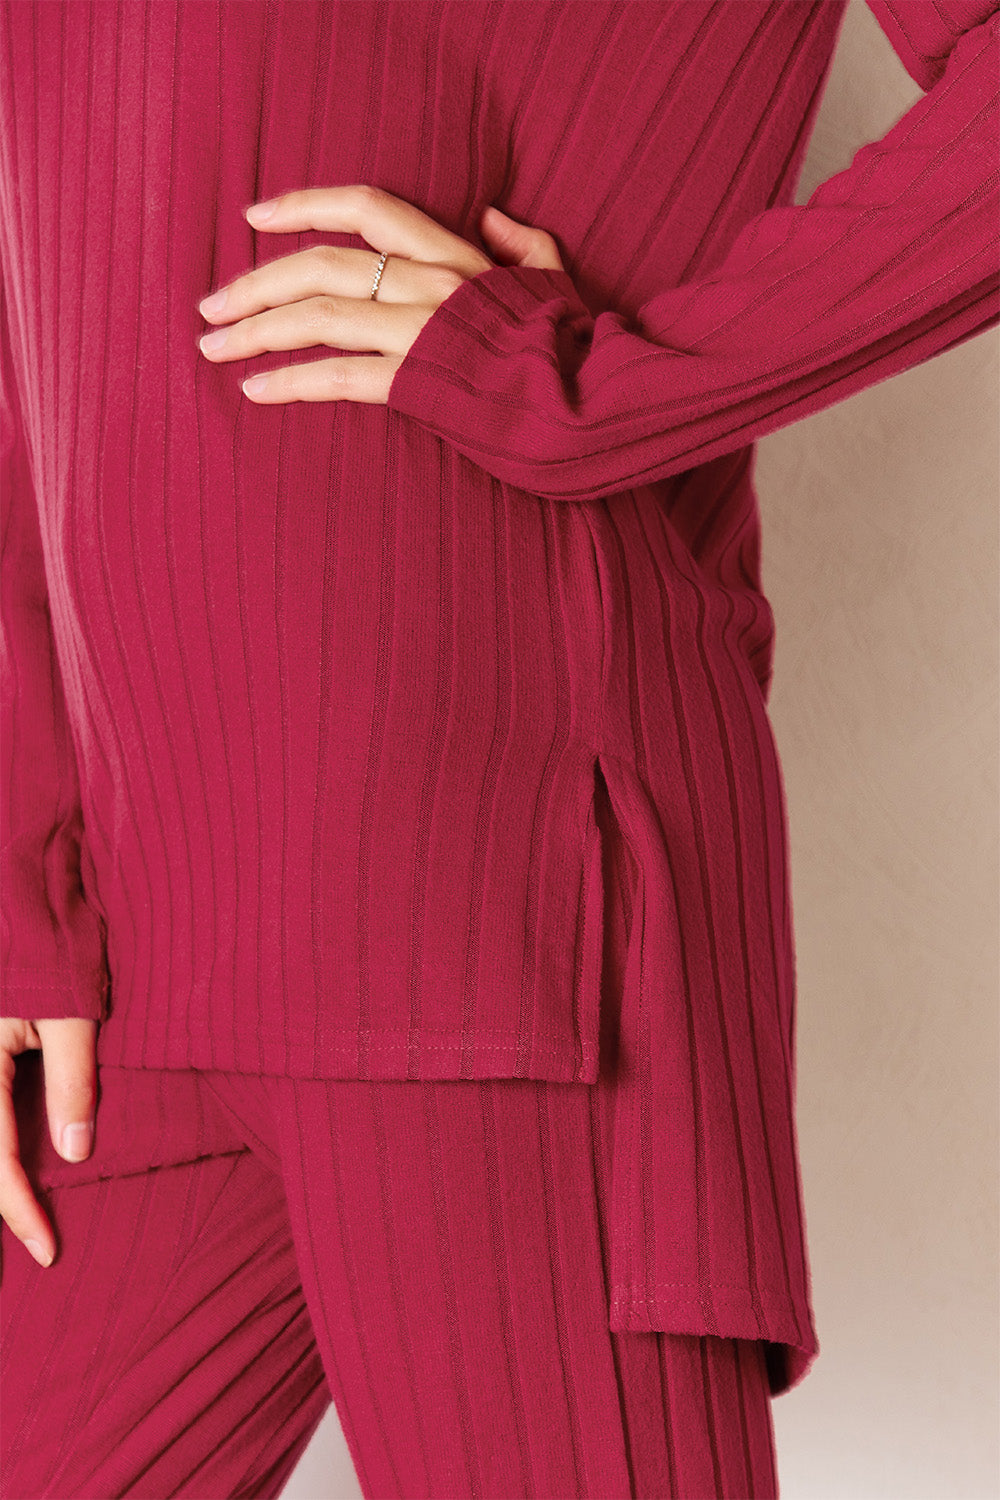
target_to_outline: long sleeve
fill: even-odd
[[[631,319],[612,309],[592,315],[566,271],[494,266],[462,283],[431,315],[395,373],[387,405],[411,416],[497,478],[544,497],[573,501],[599,498],[673,475],[736,449],[956,345],[1000,321],[998,277],[998,6],[976,0],[868,0],[906,68],[926,92],[880,140],[861,147],[848,168],[824,181],[804,205],[771,207],[746,222],[721,262],[703,277],[658,293]]]
[[[0,284],[0,929],[2,933],[3,1014],[30,1019],[73,1016],[105,1020],[108,982],[103,922],[85,899],[80,873],[83,830],[78,774],[52,632],[39,520],[12,364],[6,309]]]

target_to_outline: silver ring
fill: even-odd
[[[371,300],[375,299],[384,266],[388,257],[388,252],[382,252],[376,270],[370,295]]]

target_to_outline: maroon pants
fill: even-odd
[[[365,1497],[540,1497],[769,1497],[777,1494],[769,1391],[762,1342],[721,1337],[609,1331],[605,1271],[607,1096],[598,1086],[522,1080],[320,1081],[214,1073],[101,1068],[96,1149],[85,1163],[63,1163],[47,1138],[39,1053],[18,1059],[17,1110],[25,1163],[54,1222],[60,1253],[45,1269],[3,1228],[2,1494],[5,1500],[277,1496],[333,1397]]]

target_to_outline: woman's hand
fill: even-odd
[[[96,1101],[96,1021],[77,1018],[30,1020],[0,1018],[0,1215],[38,1262],[46,1267],[55,1258],[56,1245],[53,1231],[34,1195],[20,1159],[13,1096],[16,1055],[31,1049],[42,1050],[46,1109],[50,1133],[57,1151],[68,1161],[83,1161],[91,1152]]]
[[[547,232],[516,223],[491,205],[481,219],[483,238],[499,258],[496,262],[409,203],[375,186],[361,184],[295,191],[245,210],[251,226],[264,232],[291,233],[312,229],[356,233],[378,249],[364,250],[321,245],[272,260],[241,276],[198,306],[206,321],[226,326],[200,338],[200,350],[213,361],[242,360],[267,351],[322,346],[379,353],[310,361],[257,375],[243,382],[243,392],[261,404],[346,399],[385,404],[394,373],[429,317],[463,281],[499,263],[564,269],[554,239]],[[388,252],[374,301],[369,295],[381,252]]]

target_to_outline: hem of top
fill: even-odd
[[[661,1332],[762,1341],[774,1347],[768,1351],[767,1363],[770,1395],[777,1396],[800,1384],[811,1368],[821,1349],[809,1312],[799,1315],[790,1303],[787,1289],[758,1288],[755,1300],[748,1288],[711,1282],[704,1286],[693,1283],[671,1283],[655,1296],[624,1283],[612,1288],[607,1325],[612,1332]]]
[[[233,1072],[239,1074],[310,1078],[392,1080],[519,1078],[536,1081],[597,1083],[600,1053],[596,1042],[534,1040],[487,1032],[471,1036],[451,1031],[343,1030],[338,1034],[322,1030],[318,1040],[305,1040],[266,1031],[235,1040],[207,1034],[160,1038],[158,1044],[147,1038],[131,1042],[127,1034],[116,1040],[105,1023],[98,1037],[98,1059],[103,1066]]]

